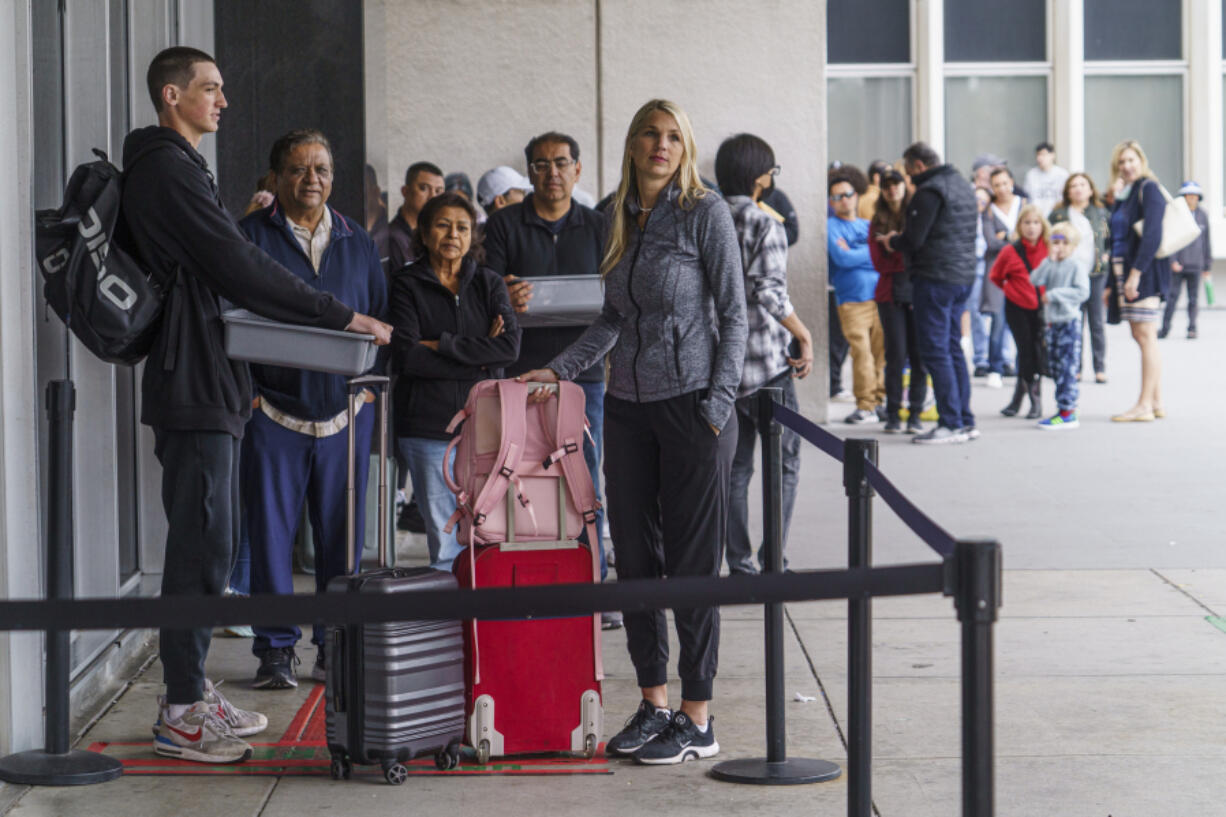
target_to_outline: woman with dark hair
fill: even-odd
[[[687,114],[673,102],[656,99],[644,104],[633,118],[624,140],[621,181],[609,211],[611,224],[601,269],[605,284],[602,313],[583,335],[545,367],[520,375],[520,381],[547,382],[568,379],[608,356],[609,381],[605,399],[605,468],[609,514],[619,579],[718,575],[726,525],[729,476],[738,436],[735,405],[746,349],[746,306],[740,250],[728,206],[699,179],[694,133]],[[636,711],[606,745],[606,752],[649,764],[670,764],[717,755],[719,748],[708,713],[718,661],[719,609],[711,605],[673,610],[680,651],[681,706],[675,714],[668,709],[669,624],[664,610],[625,612],[627,643],[642,698]],[[537,389],[534,399],[550,399],[545,389]]]
[[[395,429],[424,519],[431,566],[446,570],[461,550],[455,534],[442,531],[455,509],[455,499],[442,477],[443,460],[451,436],[446,427],[465,402],[472,385],[484,379],[502,377],[502,368],[518,359],[520,334],[503,277],[479,264],[482,257],[474,207],[465,197],[451,191],[430,199],[420,213],[412,241],[415,262],[396,273],[391,283],[390,320],[395,329],[392,350],[393,369],[400,375],[395,386]]]
[[[726,558],[731,573],[758,573],[749,532],[748,498],[756,439],[756,396],[761,387],[781,388],[783,404],[799,411],[793,379],[802,379],[812,370],[813,346],[810,332],[795,311],[787,293],[787,236],[782,222],[759,206],[763,194],[779,171],[772,148],[758,136],[741,133],[722,142],[715,160],[716,179],[731,211],[741,251],[748,327],[746,355],[736,402],[738,417],[738,441],[731,469]],[[798,484],[800,460],[800,437],[789,429],[783,429],[782,539],[785,547]],[[794,338],[799,350],[795,359],[789,355],[789,345]]]
[[[921,414],[927,394],[927,374],[920,359],[911,296],[911,283],[902,252],[885,248],[885,235],[903,231],[909,195],[905,177],[891,168],[881,176],[881,190],[870,222],[869,233],[870,257],[880,276],[874,294],[884,333],[886,358],[885,379],[887,422],[884,429],[888,434],[903,431],[900,417],[903,388],[903,370],[910,361],[910,383],[908,393],[909,413],[905,432],[915,434],[922,432]]]
[[[1051,211],[1048,219],[1052,224],[1068,221],[1078,232],[1080,240],[1072,258],[1089,274],[1091,294],[1082,307],[1090,333],[1093,366],[1097,383],[1106,383],[1105,366],[1106,341],[1104,327],[1104,306],[1103,297],[1110,260],[1110,215],[1103,203],[1091,177],[1082,171],[1069,175],[1064,186],[1062,202]]]
[[[1156,256],[1161,241],[1166,202],[1161,186],[1150,169],[1144,151],[1135,140],[1126,140],[1115,147],[1110,163],[1112,211],[1110,218],[1112,269],[1106,285],[1109,322],[1128,321],[1141,353],[1141,389],[1136,403],[1128,410],[1111,418],[1114,422],[1147,422],[1164,416],[1160,390],[1161,361],[1157,339],[1157,323],[1170,283],[1170,268],[1168,259]],[[1139,234],[1135,227],[1143,221],[1143,228]]]

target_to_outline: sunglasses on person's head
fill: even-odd
[[[856,196],[856,194],[853,190],[853,192],[849,192],[837,194],[832,194],[830,197],[831,201],[837,202],[846,199],[850,199]]]
[[[1065,235],[1060,233],[1056,233],[1051,236],[1051,242],[1054,243],[1058,242],[1063,243],[1067,243],[1069,238]]]

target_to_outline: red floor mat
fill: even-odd
[[[330,755],[326,746],[324,685],[315,685],[277,743],[253,743],[253,757],[242,764],[204,764],[157,756],[151,751],[151,741],[105,743],[96,741],[88,749],[121,759],[125,774],[146,775],[259,775],[282,776],[330,776]],[[438,775],[443,776],[613,774],[601,746],[594,759],[559,756],[526,756],[502,758],[483,766],[477,764],[471,753],[466,752],[458,769],[438,771],[432,758],[422,758],[405,764],[410,776]],[[353,776],[383,779],[380,767],[360,767],[354,767]]]

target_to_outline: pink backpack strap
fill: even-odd
[[[500,448],[490,477],[472,502],[473,524],[477,528],[484,522],[486,515],[505,497],[505,493],[514,476],[522,455],[526,429],[526,403],[528,391],[527,385],[512,379],[497,380],[501,415]]]
[[[584,435],[587,431],[583,390],[572,383],[560,381],[557,393],[558,404],[556,429],[550,429],[542,403],[538,415],[547,440],[557,449],[543,462],[546,469],[559,464],[563,470],[569,495],[575,507],[582,514],[591,555],[594,583],[599,583],[600,578],[596,515],[598,508],[594,488],[582,449]],[[597,680],[603,679],[601,639],[601,618],[599,612],[592,615],[594,637],[595,673]]]

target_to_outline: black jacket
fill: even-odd
[[[605,244],[606,222],[600,213],[573,201],[564,225],[556,236],[536,212],[531,193],[522,201],[495,212],[486,223],[484,237],[485,265],[501,275],[513,275],[523,278],[562,275],[598,275]],[[546,328],[525,328],[519,360],[508,368],[508,374],[513,375],[544,366],[583,334],[584,327]],[[598,364],[576,376],[579,381],[602,381],[604,376],[602,364]]]
[[[909,205],[905,230],[892,243],[892,249],[903,250],[911,260],[909,270],[914,277],[968,286],[974,283],[976,262],[975,244],[978,210],[973,188],[950,164],[929,168],[913,178],[918,188]]]
[[[153,125],[130,133],[124,143],[124,164],[150,143],[162,143],[165,149],[152,150],[131,168],[123,184],[122,211],[128,233],[144,263],[175,279],[166,301],[161,328],[144,367],[141,422],[165,430],[226,432],[240,439],[251,413],[252,385],[247,364],[227,359],[223,348],[222,298],[273,320],[341,330],[352,320],[353,311],[330,294],[310,287],[251,243],[224,209],[215,183],[203,157],[175,130]]]
[[[392,366],[399,375],[394,394],[396,435],[450,440],[446,427],[457,411],[463,407],[472,386],[481,380],[503,377],[502,368],[517,360],[520,347],[520,333],[505,284],[498,274],[465,258],[458,296],[440,283],[428,260],[423,259],[394,273],[391,286],[389,321],[394,325]],[[487,335],[496,315],[502,315],[505,331],[494,339]],[[437,352],[421,344],[420,340],[439,340]]]

